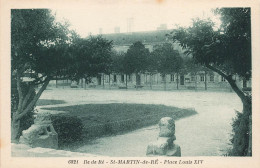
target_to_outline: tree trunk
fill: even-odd
[[[81,88],[83,88],[83,78],[80,79],[81,83]]]
[[[163,74],[163,77],[164,81],[163,79],[164,83],[164,91],[166,91],[166,76],[167,75]]]
[[[177,91],[179,88],[178,86],[179,82],[179,74],[177,72]]]
[[[195,90],[197,90],[197,73],[195,73]]]
[[[204,79],[205,85],[205,90],[207,90],[207,71],[205,69],[205,81]]]
[[[250,156],[252,156],[252,103],[250,99],[244,104],[243,105],[243,112],[245,116],[248,116],[248,118],[247,118],[249,122],[248,125],[249,130],[248,131],[249,140],[248,145],[248,150],[246,152],[248,153],[245,155]]]
[[[57,83],[57,76],[56,79],[56,88],[58,88]]]
[[[136,74],[136,91],[138,87],[137,84],[137,72]]]
[[[111,89],[110,82],[110,73],[109,76],[109,89]]]
[[[243,88],[246,88],[247,86],[247,80],[245,79],[243,79]]]
[[[12,143],[18,143],[19,138],[20,126],[20,120],[15,120],[16,116],[15,112],[13,115],[13,118],[11,124],[11,139]]]
[[[127,73],[126,76],[126,90],[128,86],[127,87],[128,82],[127,84],[128,77],[127,79]]]
[[[102,74],[103,80],[103,90],[105,88],[104,81],[104,73]]]
[[[243,93],[238,87],[235,81],[235,80],[232,79],[232,76],[229,75],[229,76],[224,73],[218,69],[212,66],[208,65],[206,65],[206,67],[216,72],[222,76],[227,80],[234,91],[239,97],[243,104],[243,114],[246,116],[248,116],[249,123],[248,128],[249,128],[248,132],[249,136],[248,148],[247,155],[251,156],[252,154],[252,127],[251,123],[252,111],[252,103],[251,98]]]
[[[150,88],[152,91],[152,76],[154,75],[150,74]]]
[[[85,78],[83,79],[85,79],[84,86],[85,91],[86,89],[87,79]]]
[[[140,80],[139,75],[140,74],[136,73],[136,90],[137,90],[140,84]]]
[[[18,107],[17,111],[13,113],[12,121],[11,126],[11,140],[14,142],[19,140],[20,124],[20,120],[33,109],[36,103],[40,97],[43,92],[46,88],[49,83],[50,79],[49,77],[46,78],[42,86],[35,96],[33,98],[31,102],[27,105],[27,102],[29,98],[31,93],[31,89],[29,89],[28,94],[27,92],[25,97],[24,97],[21,91],[21,80],[19,76],[17,78],[17,88],[19,96],[19,100]],[[29,87],[34,89],[33,85]]]

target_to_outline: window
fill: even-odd
[[[195,81],[195,76],[191,76],[191,81]]]
[[[161,82],[166,82],[166,75],[165,74],[161,74],[162,80]]]
[[[171,81],[174,81],[174,74],[171,74]]]
[[[132,75],[130,75],[132,74],[128,75],[128,81],[130,81],[131,83],[132,79]]]
[[[113,77],[113,82],[117,82],[117,76],[115,74]]]
[[[185,82],[190,82],[190,78],[185,78]]]
[[[124,82],[124,75],[121,75],[121,82]]]
[[[105,75],[105,82],[108,83],[109,81],[109,75]]]
[[[210,75],[210,82],[214,82],[214,75]]]
[[[204,75],[202,75],[200,76],[200,80],[202,83],[205,79],[204,80]]]

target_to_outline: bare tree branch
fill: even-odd
[[[16,74],[17,78],[16,80],[17,84],[17,88],[19,99],[18,108],[17,109],[17,113],[19,113],[22,109],[23,100],[23,96],[21,82],[20,72],[18,69]]]
[[[24,109],[26,105],[34,90],[34,85],[30,85],[28,92],[25,97],[23,101],[22,108],[23,109]]]
[[[232,79],[232,76],[228,75],[227,75],[220,70],[208,64],[207,63],[206,67],[216,72],[225,78],[229,83],[232,88],[239,97],[243,103],[248,103],[244,101],[247,101],[247,97],[246,96],[238,87],[235,81],[235,80]]]

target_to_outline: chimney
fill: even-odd
[[[134,31],[134,18],[127,18],[127,33],[130,33]]]
[[[157,30],[167,30],[167,24],[161,24],[158,28],[157,26]]]
[[[99,28],[99,34],[102,34],[103,33],[103,29],[101,28]]]

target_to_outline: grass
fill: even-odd
[[[65,101],[61,100],[55,100],[43,99],[39,99],[36,104],[36,106],[42,106],[49,105],[62,104],[67,103]]]
[[[176,120],[180,118],[185,117],[196,114],[197,112],[191,109],[182,109],[174,107],[162,105],[140,104],[112,103],[114,104],[89,104],[69,106],[59,107],[47,108],[43,108],[43,109],[68,112],[70,115],[74,115],[78,117],[82,120],[85,127],[116,122],[127,120],[136,120],[145,119],[148,115],[151,120],[155,121],[151,124],[156,124],[160,118],[165,117],[171,117]]]
[[[82,136],[82,141],[70,143],[65,145],[61,147],[61,149],[70,150],[75,150],[79,147],[86,143],[90,143],[93,138],[97,138],[105,136],[121,134],[138,129],[144,127],[152,125],[158,124],[159,120],[164,117],[171,117],[177,120],[181,118],[197,114],[196,110],[190,109],[182,109],[174,107],[162,105],[141,104],[112,103],[114,104],[89,104],[68,106],[48,108],[43,108],[48,110],[63,111],[67,113],[61,115],[68,115],[76,116],[81,119],[83,125]],[[74,129],[72,124],[70,129]],[[55,114],[60,115],[62,114]]]

